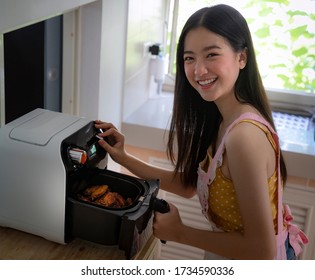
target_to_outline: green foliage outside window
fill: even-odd
[[[233,6],[243,14],[247,21],[251,30],[260,70],[265,86],[271,88],[281,88],[291,90],[296,90],[315,94],[315,0],[240,0],[238,1],[221,1]],[[202,1],[187,1],[179,0],[178,36],[182,27],[180,22],[184,22],[187,18],[183,19],[180,11],[189,11],[193,12],[192,7],[196,10],[202,7],[216,4],[217,1],[206,0]]]
[[[250,10],[255,9],[258,16],[247,16],[246,18],[253,34],[259,65],[264,65],[265,69],[261,69],[262,75],[267,84],[270,76],[270,84],[273,79],[277,85],[287,89],[298,90],[315,93],[315,9],[309,9],[311,5],[315,6],[315,2],[309,1],[270,0],[262,1],[250,0],[244,8]],[[308,1],[309,6],[302,6]],[[268,62],[267,66],[263,61]]]

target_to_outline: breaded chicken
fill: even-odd
[[[115,202],[116,199],[114,193],[112,192],[108,192],[108,193],[104,195],[98,199],[97,199],[96,203],[98,203],[102,205],[107,207],[111,207]]]
[[[100,185],[96,186],[93,186],[88,188],[84,191],[84,195],[89,196],[91,199],[93,201],[98,198],[105,194],[108,190],[108,185]]]

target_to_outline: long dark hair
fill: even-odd
[[[203,160],[210,145],[216,141],[217,135],[222,117],[215,103],[203,100],[198,93],[190,84],[184,72],[184,63],[183,56],[185,39],[188,32],[198,27],[203,27],[225,38],[230,44],[235,52],[242,52],[246,47],[247,53],[247,63],[245,68],[241,70],[235,85],[235,96],[239,102],[249,104],[256,108],[269,123],[275,128],[270,107],[257,65],[251,34],[246,21],[242,15],[235,9],[227,5],[215,5],[215,6],[203,8],[194,13],[187,21],[180,36],[177,48],[176,77],[174,97],[173,113],[171,122],[167,148],[167,152],[170,159],[175,165],[175,172],[181,172],[181,176],[182,182],[186,185],[196,185],[198,164]],[[285,182],[287,175],[285,164],[281,153],[281,173],[283,181]],[[177,150],[175,147],[177,142]]]

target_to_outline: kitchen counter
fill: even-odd
[[[124,259],[124,252],[120,250],[115,246],[104,246],[78,239],[76,239],[66,245],[62,245],[31,234],[8,228],[0,227],[0,259],[17,260],[37,260],[41,259],[50,260],[70,260],[87,259]]]
[[[8,228],[0,227],[0,259],[5,260],[124,260],[125,258],[124,251],[119,250],[117,246],[106,246],[79,239],[75,239],[66,245],[59,244],[31,234]],[[151,253],[153,253],[157,240],[152,236],[140,252],[136,255],[134,259],[147,259]]]

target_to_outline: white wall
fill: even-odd
[[[103,16],[101,46],[102,51],[100,57],[101,61],[100,68],[100,87],[99,112],[98,117],[101,119],[110,121],[114,123],[119,127],[122,121],[122,108],[124,92],[125,66],[126,58],[126,41],[128,18],[128,2],[133,1],[134,0],[114,0],[116,1],[107,0],[105,6],[103,6]]]
[[[126,44],[128,0],[101,0],[82,7],[80,10],[79,43],[80,48],[79,52],[80,70],[78,75],[79,107],[78,115],[93,119],[101,119],[106,121],[115,123],[119,128],[122,114],[123,87],[124,81]]]

